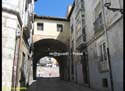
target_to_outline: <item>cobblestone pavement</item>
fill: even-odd
[[[46,78],[42,79],[44,78],[41,78],[37,79],[37,81],[32,83],[31,86],[25,91],[95,91],[95,90],[85,87],[80,86],[71,82],[59,80],[58,78]]]

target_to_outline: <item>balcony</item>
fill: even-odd
[[[102,17],[98,17],[94,23],[94,27],[95,33],[96,33],[100,32],[104,30],[104,26],[102,22]]]
[[[23,38],[26,45],[29,46],[28,40],[30,37],[30,32],[28,28],[29,27],[24,27],[23,30]]]
[[[84,47],[85,47],[86,43],[85,39],[86,41],[85,36],[86,35],[82,35],[78,37],[76,41],[76,47],[78,50]]]
[[[109,71],[109,65],[107,60],[105,61],[98,61],[97,66],[98,64],[98,69],[100,73]]]

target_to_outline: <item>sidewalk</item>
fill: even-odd
[[[85,91],[100,91],[98,90],[97,90],[90,88],[86,86],[82,86],[81,84],[77,84],[74,82],[68,82],[66,83],[70,85],[68,86],[72,86],[80,90]]]

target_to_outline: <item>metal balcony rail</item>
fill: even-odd
[[[102,17],[98,17],[94,23],[94,27],[95,33],[102,31],[104,28],[103,22],[102,21]]]

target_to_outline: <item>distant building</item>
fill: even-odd
[[[81,0],[75,0],[72,7],[71,12],[69,14],[68,18],[70,21],[70,36],[71,34],[70,41],[70,45],[71,61],[71,70],[70,68],[71,76],[71,80],[72,80],[80,84],[87,85],[88,85],[88,71],[87,66],[88,68],[87,59],[87,52],[86,45],[87,47],[86,40],[85,24],[85,13],[84,2],[83,0],[79,1]],[[78,55],[74,55],[72,54],[76,52],[79,53],[80,53],[84,54],[82,56]]]

